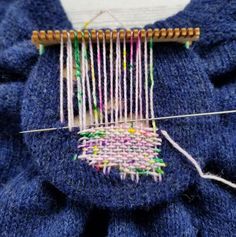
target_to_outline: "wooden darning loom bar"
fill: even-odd
[[[43,31],[33,31],[32,36],[32,43],[36,45],[37,49],[41,45],[47,46],[52,45],[59,44],[61,39],[61,34],[63,37],[63,41],[66,42],[69,34],[72,41],[74,40],[76,33],[79,41],[82,41],[83,37],[87,42],[90,36],[92,40],[95,43],[98,35],[99,40],[102,40],[104,35],[106,40],[106,41],[110,42],[111,37],[115,41],[119,33],[120,40],[123,40],[125,36],[127,41],[129,41],[133,33],[133,39],[136,40],[140,34],[142,40],[144,40],[146,34],[148,39],[153,38],[153,42],[173,42],[184,43],[188,42],[190,45],[194,41],[198,40],[200,36],[200,28],[180,28],[170,29],[172,28],[167,29],[161,28],[163,29],[146,29],[148,30],[143,29],[139,30],[140,29],[128,30],[84,30],[80,31],[70,30],[69,31],[65,30],[59,31],[60,30],[51,31],[53,30]]]

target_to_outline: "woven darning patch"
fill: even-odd
[[[162,159],[160,157],[160,147],[162,141],[158,133],[154,132],[153,128],[143,127],[128,127],[123,125],[123,126],[100,127],[88,129],[85,131],[79,133],[81,137],[79,140],[79,147],[82,152],[78,157],[78,158],[86,161],[90,165],[98,170],[103,170],[103,174],[109,174],[111,168],[115,167],[119,169],[121,179],[125,179],[128,174],[133,180],[139,181],[139,175],[151,175],[155,181],[160,180],[163,173],[162,167],[166,166]]]

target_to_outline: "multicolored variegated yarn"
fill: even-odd
[[[85,160],[92,166],[98,170],[102,170],[104,174],[109,174],[112,167],[119,169],[121,179],[125,179],[127,175],[130,175],[131,179],[137,181],[138,183],[140,175],[151,175],[154,179],[156,181],[161,179],[163,173],[162,167],[165,167],[165,163],[160,157],[160,153],[161,139],[158,134],[154,132],[152,128],[144,127],[130,127],[126,125],[119,125],[121,126],[116,126],[93,128],[80,132],[79,146],[78,147],[82,152],[78,157],[78,159]]]
[[[70,131],[74,125],[80,127],[79,137],[78,154],[73,157],[73,160],[82,160],[98,170],[102,170],[104,174],[109,174],[111,168],[119,170],[121,179],[125,179],[128,176],[137,183],[141,175],[152,176],[155,181],[160,181],[164,172],[162,168],[166,165],[160,157],[161,138],[159,136],[157,127],[154,119],[153,102],[154,79],[153,72],[153,42],[152,38],[146,35],[143,37],[140,31],[135,40],[132,33],[129,42],[125,37],[121,40],[119,31],[115,40],[110,40],[107,47],[104,34],[102,38],[97,35],[95,44],[89,35],[89,40],[80,42],[75,37],[73,46],[70,40],[66,43],[67,51],[67,98],[68,124]],[[62,39],[61,44],[61,70],[60,85],[63,85],[62,80],[64,44]],[[63,95],[60,95],[60,110],[61,122],[67,117],[63,112]],[[74,116],[75,112],[73,106],[73,95],[74,91],[77,96],[77,105],[78,115]],[[72,87],[75,83],[76,89]],[[74,79],[73,72],[72,68],[74,68]],[[64,92],[61,88],[60,93]]]

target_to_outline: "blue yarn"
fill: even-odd
[[[59,130],[54,132],[19,135],[18,131],[47,127],[59,127],[59,47],[48,47],[41,57],[30,41],[31,31],[43,29],[70,29],[72,28],[58,0],[41,1],[37,0],[16,0],[11,2],[2,0],[0,8],[0,70],[1,74],[0,97],[0,236],[184,236],[236,236],[236,200],[235,192],[225,186],[213,181],[201,179],[191,165],[167,142],[163,140],[162,155],[168,165],[165,169],[165,174],[161,183],[156,183],[149,177],[142,177],[137,185],[129,179],[120,181],[118,171],[113,170],[108,177],[96,171],[83,162],[70,159],[77,153],[78,128],[71,133],[65,130]],[[236,1],[227,1],[193,0],[185,9],[176,15],[146,27],[201,27],[201,39],[188,50],[178,44],[156,44],[154,48],[154,75],[155,83],[154,94],[155,116],[163,116],[201,112],[227,110],[236,108],[236,17]],[[236,181],[235,169],[236,139],[236,115],[231,115],[214,116],[169,120],[158,122],[158,127],[165,130],[200,163],[205,171],[210,171],[232,181]]]

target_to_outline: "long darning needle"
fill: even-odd
[[[200,113],[188,114],[169,116],[159,117],[147,119],[141,119],[137,121],[145,121],[160,120],[164,120],[180,118],[196,117],[203,116],[217,115],[228,114],[236,113],[236,110],[229,110],[227,111],[210,112],[204,113]],[[59,130],[64,129],[68,129],[68,126],[64,126],[66,127],[53,128],[49,128],[37,129],[22,131],[19,133],[23,134],[28,133],[43,132],[47,132]],[[134,120],[130,120],[125,122],[130,123],[135,122],[135,120]],[[119,121],[119,123],[124,123],[124,121]],[[105,125],[105,123],[102,123],[98,125]],[[78,127],[79,126],[75,126],[74,128]],[[110,123],[108,124],[112,124],[114,123]],[[93,126],[92,124],[91,126]]]

